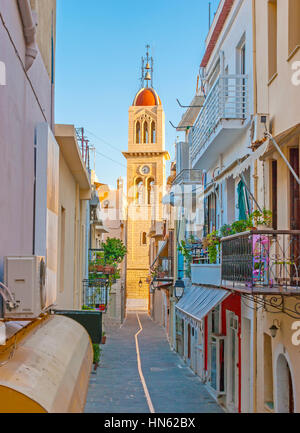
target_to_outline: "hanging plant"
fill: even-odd
[[[205,237],[203,241],[203,245],[206,249],[207,248],[209,259],[210,264],[215,264],[217,261],[219,245],[220,245],[220,238],[218,235],[218,231],[213,231],[213,232],[209,234]]]

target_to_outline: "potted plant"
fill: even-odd
[[[106,335],[104,331],[102,334],[101,344],[105,344],[106,342]]]
[[[231,225],[229,224],[224,224],[220,229],[220,236],[222,237],[226,237],[231,235],[235,233],[234,232]]]
[[[249,228],[255,228],[253,229],[263,230],[267,228],[269,229],[271,228],[272,220],[272,211],[263,208],[262,212],[258,211],[260,210],[255,210],[249,217]]]
[[[240,220],[233,222],[231,226],[232,234],[236,234],[241,233],[247,230],[249,226],[249,222],[246,220]]]
[[[99,344],[93,344],[93,359],[94,371],[96,371],[99,365],[100,361],[100,354],[101,350]]]

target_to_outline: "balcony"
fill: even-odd
[[[299,295],[300,291],[299,281],[300,281],[299,271],[300,263],[300,231],[280,230],[256,230],[227,237],[221,239],[221,283],[223,287],[246,293],[266,295]]]
[[[109,298],[109,279],[100,278],[98,279],[93,279],[83,280],[83,305],[89,309],[94,309],[98,310],[102,312],[106,312]]]
[[[192,146],[191,153],[192,165],[198,169],[203,169],[215,162],[219,154],[224,152],[242,133],[245,126],[245,121],[249,116],[248,85],[248,75],[225,75],[218,78],[208,94],[193,128]],[[205,154],[205,158],[201,157]]]
[[[157,263],[156,267],[152,270],[153,275],[153,279],[156,281],[161,281],[161,282],[173,280],[174,264],[174,259],[171,257],[159,257]]]
[[[192,260],[191,269],[191,278],[192,284],[206,285],[213,286],[221,286],[221,273],[220,256],[218,255],[216,263],[211,264],[209,260],[208,252],[200,243],[195,245],[191,249]]]
[[[173,180],[172,185],[192,184],[190,185],[199,184],[204,184],[203,179],[203,172],[202,170],[192,169],[184,169],[176,176],[177,177]]]

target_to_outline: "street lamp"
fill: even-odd
[[[184,281],[179,278],[180,279],[177,279],[174,285],[174,291],[175,297],[179,300],[181,299],[184,293],[185,284]]]

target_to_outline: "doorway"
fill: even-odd
[[[276,412],[281,413],[294,413],[294,402],[293,385],[291,373],[288,363],[284,355],[282,354],[278,357],[276,370],[277,382],[277,405]]]
[[[227,366],[228,366],[227,371],[227,407],[233,412],[238,412],[239,392],[239,344],[238,337],[239,319],[233,312],[227,311],[227,361],[228,359]]]

